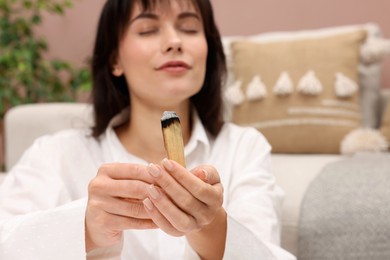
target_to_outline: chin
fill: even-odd
[[[168,86],[167,87],[162,89],[166,89],[166,93],[167,93],[170,95],[176,96],[180,96],[186,98],[188,98],[194,95],[200,91],[201,87],[202,86],[196,87],[193,86],[195,85],[185,84],[172,84]]]

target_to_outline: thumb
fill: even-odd
[[[199,166],[191,170],[190,172],[200,179],[206,183],[213,185],[220,182],[220,178],[215,168],[209,165],[201,165],[203,166]]]

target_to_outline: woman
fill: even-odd
[[[210,2],[205,0],[148,0],[107,0],[100,18],[92,61],[95,125],[91,132],[71,130],[38,139],[11,171],[0,190],[0,259],[84,259],[87,252],[87,259],[178,259],[183,258],[222,259],[294,259],[279,247],[278,209],[281,193],[274,185],[274,179],[268,170],[270,165],[270,147],[262,135],[253,129],[237,127],[222,121],[221,81],[225,73],[225,61],[219,34],[215,24]],[[187,168],[167,159],[162,137],[160,119],[164,110],[177,111],[183,130]]]

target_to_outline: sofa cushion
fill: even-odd
[[[379,115],[379,108],[380,90],[382,86],[381,79],[381,62],[390,51],[390,40],[382,38],[380,27],[374,23],[363,24],[329,27],[309,30],[289,31],[279,31],[256,34],[245,36],[240,35],[228,36],[224,36],[222,40],[224,47],[224,51],[227,59],[228,73],[228,77],[225,87],[231,86],[236,80],[232,72],[233,62],[232,51],[231,47],[232,43],[243,40],[266,43],[268,42],[297,40],[306,39],[314,39],[326,36],[330,36],[348,32],[353,32],[359,30],[363,30],[367,32],[367,40],[360,46],[359,79],[361,96],[360,103],[362,119],[360,124],[364,127],[377,128],[380,120]],[[228,108],[225,115],[227,119],[231,118],[230,104],[228,101],[227,106]]]
[[[250,125],[255,127],[263,133],[272,145],[274,153],[338,153],[341,140],[348,133],[360,125],[358,78],[358,68],[360,47],[366,36],[366,31],[361,30],[337,35],[308,39],[259,43],[244,41],[237,41],[232,44],[233,69],[234,77],[242,82],[241,87],[243,100],[232,109],[232,121],[241,125]]]
[[[390,154],[372,153],[362,153],[327,165],[310,184],[303,199],[300,215],[299,228],[299,235],[298,260],[310,260],[315,259],[328,260],[341,259],[345,260],[366,259],[390,259],[389,241],[390,237],[390,224],[388,220],[390,213],[390,207],[387,199],[390,195],[390,180],[389,176],[390,162]]]

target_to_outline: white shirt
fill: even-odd
[[[54,135],[38,138],[7,175],[0,188],[0,260],[37,259],[42,260],[47,259],[71,260],[85,259],[84,219],[87,202],[87,188],[89,182],[96,174],[100,165],[110,162],[122,162],[147,164],[147,162],[127,152],[110,126],[102,136],[100,142],[89,136],[89,130],[65,130]],[[224,189],[224,207],[228,215],[227,241],[224,259],[295,259],[295,257],[280,248],[280,212],[283,193],[275,184],[274,178],[270,171],[270,146],[262,135],[254,129],[239,127],[229,123],[225,124],[217,138],[213,138],[207,134],[198,117],[195,116],[193,133],[185,149],[187,168],[191,169],[200,164],[211,164],[218,170]],[[128,230],[124,232],[123,243],[115,247],[97,250],[88,254],[88,259],[174,259],[197,258],[184,237],[172,237],[158,230]]]

